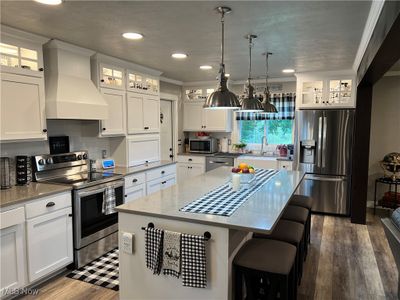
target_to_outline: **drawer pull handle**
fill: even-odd
[[[165,171],[161,171],[161,174],[165,174]]]
[[[150,128],[148,127],[144,127],[145,130],[148,130]]]
[[[48,202],[46,205],[46,207],[50,207],[55,206],[55,203],[53,202]]]
[[[138,181],[136,178],[132,180],[132,183],[134,183]]]
[[[192,161],[191,157],[190,159],[189,157],[188,161]]]
[[[70,217],[71,217],[74,215],[72,214],[67,215]]]
[[[164,184],[167,183],[165,182],[167,181],[164,181],[160,183]]]

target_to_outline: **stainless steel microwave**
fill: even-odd
[[[205,153],[209,154],[210,153],[214,153],[218,152],[218,146],[217,141],[214,137],[209,139],[203,139],[205,140],[197,139],[190,139],[189,142],[189,152],[198,153]]]

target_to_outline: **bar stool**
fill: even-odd
[[[253,234],[253,238],[263,238],[276,240],[286,242],[291,244],[295,246],[297,250],[296,255],[296,269],[297,281],[300,285],[303,271],[304,251],[304,225],[300,224],[301,223],[281,219],[277,224],[271,234],[267,235],[256,233]]]
[[[281,219],[297,222],[302,224],[305,226],[304,235],[304,241],[309,241],[309,233],[307,230],[307,221],[309,218],[309,210],[305,208],[298,206],[294,206],[288,205],[283,213]],[[304,242],[304,250],[305,252],[304,259],[306,258],[308,251],[308,242]]]
[[[313,198],[308,196],[303,195],[299,195],[295,194],[297,195],[293,195],[289,203],[289,205],[294,206],[298,206],[303,207],[309,210],[308,218],[306,226],[306,230],[307,232],[308,238],[307,242],[310,243],[310,239],[311,233],[310,235],[311,229],[311,211],[313,202]]]
[[[279,294],[279,299],[296,299],[297,295],[297,287],[295,271],[295,265],[296,247],[285,242],[268,239],[251,239],[244,244],[235,257],[233,262],[234,266],[235,282],[235,300],[243,300],[243,278],[246,289],[246,300],[261,299],[276,299]]]

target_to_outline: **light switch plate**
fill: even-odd
[[[133,233],[123,232],[122,231],[121,244],[121,250],[125,252],[125,253],[132,254],[133,252],[133,243],[134,235]]]

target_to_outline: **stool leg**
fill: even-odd
[[[237,300],[243,300],[243,291],[242,287],[243,283],[243,276],[240,268],[239,267],[235,267],[234,270],[234,276],[235,280],[234,289],[234,299]]]
[[[282,276],[280,288],[280,299],[282,299],[286,300],[291,299],[290,295],[291,295],[292,286],[293,282],[290,280],[291,278],[290,274],[289,274],[285,276]],[[293,274],[292,275],[293,277]]]
[[[307,229],[308,231],[308,242],[310,245],[311,241],[311,209],[309,210],[308,223]]]

